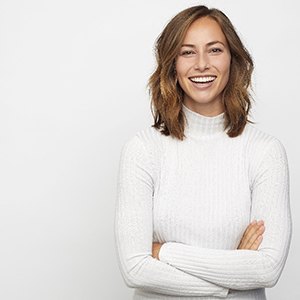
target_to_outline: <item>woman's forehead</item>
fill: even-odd
[[[207,17],[203,17],[194,21],[188,29],[183,41],[183,44],[206,44],[218,41],[224,44],[226,44],[226,38],[220,26],[216,21],[211,18]]]

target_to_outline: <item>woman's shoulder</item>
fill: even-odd
[[[263,130],[252,124],[248,123],[244,130],[243,135],[249,152],[256,156],[260,156],[267,155],[266,153],[276,152],[280,152],[284,154],[286,151],[282,141],[277,137],[270,133]]]
[[[151,147],[153,146],[157,147],[161,142],[163,135],[155,128],[151,126],[150,126],[143,129],[141,129],[134,134],[129,137],[125,142],[125,144],[140,143],[147,147]]]
[[[151,127],[140,130],[126,140],[123,146],[121,153],[121,162],[128,162],[129,166],[136,165],[145,170],[151,175],[155,182],[158,177],[160,168],[160,164],[162,157],[162,134],[154,128]]]
[[[246,150],[246,156],[249,163],[249,167],[250,185],[252,189],[255,183],[258,178],[266,178],[263,176],[276,176],[277,172],[281,172],[288,169],[288,159],[286,150],[283,144],[279,138],[267,132],[262,130],[251,124],[247,124],[245,132]]]
[[[259,128],[255,125],[248,123],[244,130],[243,135],[244,133],[245,138],[249,140],[249,142],[266,146],[269,144],[278,143],[282,143],[279,138],[272,134]]]
[[[136,132],[136,133],[132,135],[128,138],[127,139],[123,145],[123,151],[126,150],[131,152],[132,153],[144,155],[153,157],[159,155],[159,152],[163,151],[162,150],[162,143],[163,136],[158,130],[153,127],[149,126]]]
[[[151,126],[150,126],[148,127],[147,127],[138,131],[135,136],[142,140],[145,143],[149,145],[153,144],[156,145],[158,144],[156,143],[160,143],[164,135],[157,129]]]

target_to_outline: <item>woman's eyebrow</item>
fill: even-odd
[[[225,46],[223,42],[215,40],[216,41],[212,41],[206,44],[208,46],[209,46],[219,43],[223,45],[224,46]],[[192,44],[182,44],[181,48],[182,47],[187,47],[196,48],[196,46]]]
[[[209,46],[219,43],[223,45],[224,46],[225,46],[223,42],[217,40],[215,41],[214,41],[207,43],[207,46]]]
[[[184,44],[180,47],[188,47],[195,48],[196,46],[192,44]]]

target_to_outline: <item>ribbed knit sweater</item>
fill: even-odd
[[[230,299],[266,299],[265,288],[272,287],[277,283],[286,262],[292,235],[292,224],[289,195],[289,172],[287,156],[284,146],[277,138],[260,130],[249,123],[238,137],[230,138],[224,129],[224,112],[214,117],[208,117],[195,112],[183,105],[183,111],[187,119],[185,130],[186,137],[183,141],[162,134],[152,127],[141,130],[128,140],[123,146],[120,159],[115,222],[115,238],[117,254],[120,269],[126,284],[135,289],[133,299],[185,299],[189,300]],[[237,248],[245,230],[252,220],[264,220],[265,229],[262,242],[258,250],[238,250]],[[152,257],[152,242],[163,243],[159,253],[159,260]]]

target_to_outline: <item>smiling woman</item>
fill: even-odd
[[[266,299],[265,288],[274,286],[279,279],[287,259],[292,233],[292,225],[289,195],[289,169],[285,148],[277,138],[254,127],[248,117],[251,104],[249,90],[253,68],[253,63],[250,55],[243,45],[230,21],[221,11],[203,6],[195,6],[182,11],[169,22],[158,39],[156,45],[157,66],[149,81],[154,121],[152,126],[139,132],[124,144],[121,155],[118,183],[118,197],[115,222],[115,236],[120,269],[127,285],[135,288],[134,299],[206,299]]]
[[[204,17],[193,22],[186,33],[180,53],[176,61],[176,66],[177,78],[180,85],[184,92],[184,96],[183,103],[194,111],[206,116],[212,116],[220,114],[224,111],[222,100],[222,93],[227,83],[229,78],[231,57],[230,50],[225,37],[220,27],[216,21],[208,17]]]
[[[217,106],[224,110],[225,128],[229,128],[228,135],[234,137],[241,134],[247,122],[252,123],[248,118],[248,114],[251,108],[249,89],[253,67],[253,62],[249,53],[242,43],[232,24],[225,14],[216,9],[209,9],[204,6],[198,6],[182,11],[171,20],[161,34],[156,43],[157,67],[149,81],[150,90],[152,94],[153,113],[155,122],[154,126],[164,134],[173,136],[180,139],[184,138],[184,118],[182,114],[181,103],[193,103],[195,111],[200,110],[199,101],[195,107],[195,103],[184,99],[191,96],[186,90],[189,86],[191,91],[192,86],[189,81],[183,81],[182,68],[194,67],[194,71],[188,70],[192,75],[197,74],[205,75],[217,70],[221,71],[228,66],[227,75],[218,78],[206,92],[217,92],[218,99],[222,103],[215,101],[213,106],[202,104],[201,109],[202,113],[212,117]],[[199,70],[203,65],[205,63],[205,70]],[[214,63],[213,67],[208,65]]]

